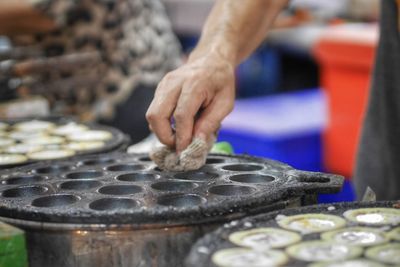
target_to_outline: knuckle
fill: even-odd
[[[170,72],[166,74],[162,80],[162,82],[170,82],[175,79],[175,74],[174,72]]]
[[[204,122],[204,127],[207,131],[210,134],[218,130],[220,126],[220,121],[216,120],[207,120],[205,121]]]
[[[157,115],[156,113],[152,111],[148,111],[145,116],[148,122],[149,121],[155,121],[157,119]]]
[[[193,80],[198,80],[205,79],[203,78],[207,75],[206,74],[204,71],[200,70],[194,70],[196,71],[192,71],[190,75],[190,78]]]
[[[166,87],[167,89],[168,85],[168,82],[164,80],[163,80],[159,82],[156,89],[155,93],[155,97],[158,97],[164,93]]]
[[[174,117],[175,121],[181,122],[186,120],[187,118],[186,114],[185,116],[185,111],[183,109],[179,109],[174,112]]]
[[[213,92],[209,92],[211,91],[207,88],[209,87],[204,86],[204,87],[199,88],[196,93],[196,96],[200,98],[200,99],[207,100],[208,100],[207,103],[209,103],[212,99]]]
[[[200,95],[204,94],[204,93],[206,90],[206,86],[196,86],[194,87],[193,87],[190,93],[191,94]]]
[[[174,77],[174,73],[173,75],[170,71],[170,73],[168,73],[163,77],[159,83],[158,83],[157,88],[156,90],[158,91],[163,90],[166,86],[167,88],[168,84],[173,83],[171,82],[175,79]]]
[[[181,95],[183,95],[189,99],[195,100],[196,99],[200,99],[204,100],[207,96],[208,95],[209,87],[206,83],[197,81],[196,83],[188,82],[185,87],[184,85],[184,90],[182,90]]]

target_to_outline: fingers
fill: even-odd
[[[224,90],[217,94],[213,100],[203,111],[199,119],[195,122],[194,136],[207,141],[211,137],[219,130],[222,120],[232,111],[234,104],[234,94],[233,90]]]
[[[196,115],[206,99],[206,95],[202,93],[206,86],[200,83],[194,84],[192,83],[188,83],[183,86],[174,114],[175,123],[176,131],[176,150],[179,154],[181,152],[191,143],[192,139],[194,122]]]
[[[158,86],[155,96],[150,106],[146,115],[150,128],[156,134],[160,141],[166,145],[171,147],[175,146],[176,152],[180,153],[191,143],[194,134],[206,141],[217,131],[223,118],[232,110],[234,98],[234,73],[231,65],[212,58],[205,62],[204,59],[195,61],[186,66],[184,66],[167,75]],[[171,127],[170,118],[171,120],[172,114],[175,121],[175,132]],[[205,108],[197,119],[197,114],[201,108]]]
[[[156,90],[154,98],[148,109],[146,114],[146,118],[149,124],[149,128],[154,132],[160,141],[162,143],[172,148],[175,144],[175,137],[172,130],[170,120],[172,114],[175,109],[181,90],[181,82],[177,79],[170,76],[172,75],[167,75],[159,84]]]

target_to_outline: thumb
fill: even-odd
[[[203,140],[208,143],[212,140],[216,140],[215,139],[216,134],[220,127],[222,120],[229,114],[233,107],[233,101],[219,100],[217,99],[211,103],[207,108],[205,108],[198,119],[195,123],[194,132],[194,136]]]

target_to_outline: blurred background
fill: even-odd
[[[235,109],[225,120],[219,135],[219,140],[231,142],[236,153],[243,153],[270,158],[285,162],[299,169],[337,173],[345,176],[347,180],[341,194],[320,196],[320,202],[354,200],[355,196],[351,182],[357,144],[369,87],[369,82],[374,60],[374,53],[378,39],[377,24],[379,16],[379,0],[292,0],[288,8],[278,19],[265,41],[253,55],[237,68],[237,101]],[[201,28],[207,15],[213,4],[213,0],[164,0],[173,28],[178,35],[184,52],[189,53],[196,44]]]
[[[320,195],[320,202],[351,200],[355,198],[351,182],[355,156],[360,128],[366,103],[378,34],[376,25],[379,18],[379,0],[292,0],[289,7],[283,12],[259,49],[238,67],[236,72],[237,99],[234,111],[225,119],[219,135],[219,141],[227,141],[233,146],[235,153],[242,153],[275,159],[289,164],[298,169],[336,173],[346,176],[346,183],[342,193],[333,195]],[[82,65],[92,60],[96,65],[97,55],[84,55],[89,57],[74,65],[71,58],[61,59],[63,64],[71,67],[86,78],[72,79],[67,66],[60,75],[51,76],[51,64],[43,63],[43,59],[58,56],[56,46],[46,55],[35,49],[42,39],[36,36],[28,41],[15,33],[4,31],[0,39],[0,89],[1,93],[0,118],[15,118],[27,116],[44,116],[57,113],[79,116],[83,120],[96,120],[116,127],[130,134],[133,143],[139,142],[149,134],[144,115],[158,81],[165,73],[179,65],[196,45],[204,22],[213,4],[214,0],[162,0],[163,7],[156,5],[147,7],[146,16],[139,16],[123,25],[122,35],[129,36],[129,31],[134,31],[136,35],[124,41],[135,44],[129,49],[128,57],[121,55],[116,59],[112,56],[106,59],[114,68],[117,64],[126,78],[120,87],[108,82],[103,92],[94,96],[82,94],[77,97],[64,93],[71,87],[87,87],[96,86],[96,78],[87,80]],[[105,116],[96,116],[66,107],[66,102],[78,104],[79,96]],[[110,112],[108,100],[121,87],[134,83],[135,91],[120,89],[122,93],[111,101],[115,108]],[[51,85],[37,78],[37,68],[41,68],[51,80]],[[48,97],[43,87],[45,83],[57,93]],[[125,62],[130,57],[138,61],[138,65],[133,66]],[[106,100],[93,103],[91,99],[100,95]],[[166,17],[158,15],[158,10],[165,8]],[[137,1],[143,3],[143,7],[138,9],[143,15],[142,8],[146,8],[146,1]],[[85,26],[74,23],[74,30]],[[105,45],[96,43],[101,51]],[[87,13],[79,13],[87,20]],[[111,53],[120,47],[111,47]],[[132,72],[139,77],[134,81]],[[111,80],[120,78],[116,74]],[[106,27],[115,27],[108,23]],[[114,38],[110,35],[102,38]],[[61,61],[51,62],[57,65]],[[120,114],[113,117],[108,114]],[[127,71],[125,63],[130,66]]]

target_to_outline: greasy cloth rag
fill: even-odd
[[[214,136],[207,141],[207,142],[199,138],[194,138],[191,144],[183,151],[178,155],[175,150],[165,146],[155,148],[150,152],[149,156],[156,164],[160,169],[170,171],[185,171],[196,170],[200,168],[205,164],[208,153],[211,149],[217,137]]]

